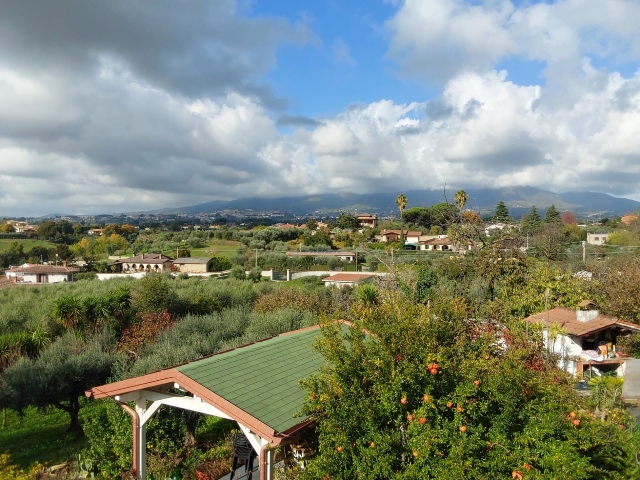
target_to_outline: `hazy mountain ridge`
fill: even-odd
[[[186,207],[158,209],[148,213],[183,213],[188,214],[205,213],[226,210],[252,210],[262,212],[274,211],[302,215],[320,212],[336,212],[342,210],[361,213],[365,212],[383,214],[397,211],[395,200],[399,192],[380,192],[382,193],[358,194],[351,193],[339,194],[320,194],[292,197],[266,198],[254,197],[243,198],[226,202],[216,201]],[[467,208],[484,213],[490,212],[500,200],[504,201],[514,215],[530,209],[533,205],[543,211],[553,204],[560,210],[571,210],[582,215],[618,215],[634,211],[640,211],[640,202],[631,199],[614,197],[610,195],[596,192],[576,192],[556,193],[532,187],[510,187],[499,189],[466,189],[469,199]],[[451,203],[456,190],[450,189],[445,192],[441,190],[411,190],[403,192],[409,200],[408,207],[427,206],[447,200]]]

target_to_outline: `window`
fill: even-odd
[[[597,237],[594,237],[594,241],[599,241],[599,237],[595,236]]]

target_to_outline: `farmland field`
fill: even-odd
[[[244,245],[241,242],[225,241],[210,242],[205,248],[191,249],[191,257],[210,257],[214,255],[221,255],[226,257],[230,257],[236,253],[238,246]]]
[[[17,240],[9,239],[0,239],[0,253],[7,251],[13,242],[17,242],[23,245],[24,251],[27,252],[36,246],[40,247],[51,248],[55,245],[47,241],[42,240],[26,239],[15,239]]]

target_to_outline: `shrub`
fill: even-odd
[[[316,346],[328,361],[328,368],[302,382],[309,394],[305,412],[316,420],[320,451],[298,478],[422,479],[557,478],[588,479],[603,477],[613,479],[638,478],[639,471],[635,459],[639,434],[630,418],[595,419],[589,414],[588,405],[576,394],[569,376],[555,367],[553,358],[547,358],[540,336],[523,332],[521,325],[499,317],[478,321],[467,320],[465,302],[458,299],[435,302],[431,308],[415,303],[396,290],[384,290],[378,307],[368,309],[356,304],[350,316],[355,328],[329,324],[322,328],[323,337]]]
[[[230,274],[230,278],[238,280],[245,280],[246,278],[246,273],[243,267],[239,266],[240,265],[236,265],[231,269]]]
[[[331,300],[330,293],[324,289],[310,290],[303,290],[291,289],[286,291],[278,290],[264,295],[257,300],[254,307],[255,311],[259,313],[265,313],[277,310],[283,308],[289,308],[302,311],[310,311],[319,314],[328,314],[331,310]]]

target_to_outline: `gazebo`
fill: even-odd
[[[299,433],[312,422],[307,416],[299,416],[307,394],[299,387],[299,381],[318,371],[326,360],[312,346],[320,327],[315,326],[280,335],[160,371],[96,387],[86,392],[87,396],[97,399],[112,397],[133,418],[133,467],[139,478],[146,479],[146,423],[162,405],[180,408],[236,421],[259,457],[260,480],[273,480],[274,447],[290,445],[297,441]],[[128,404],[136,402],[133,408]]]

